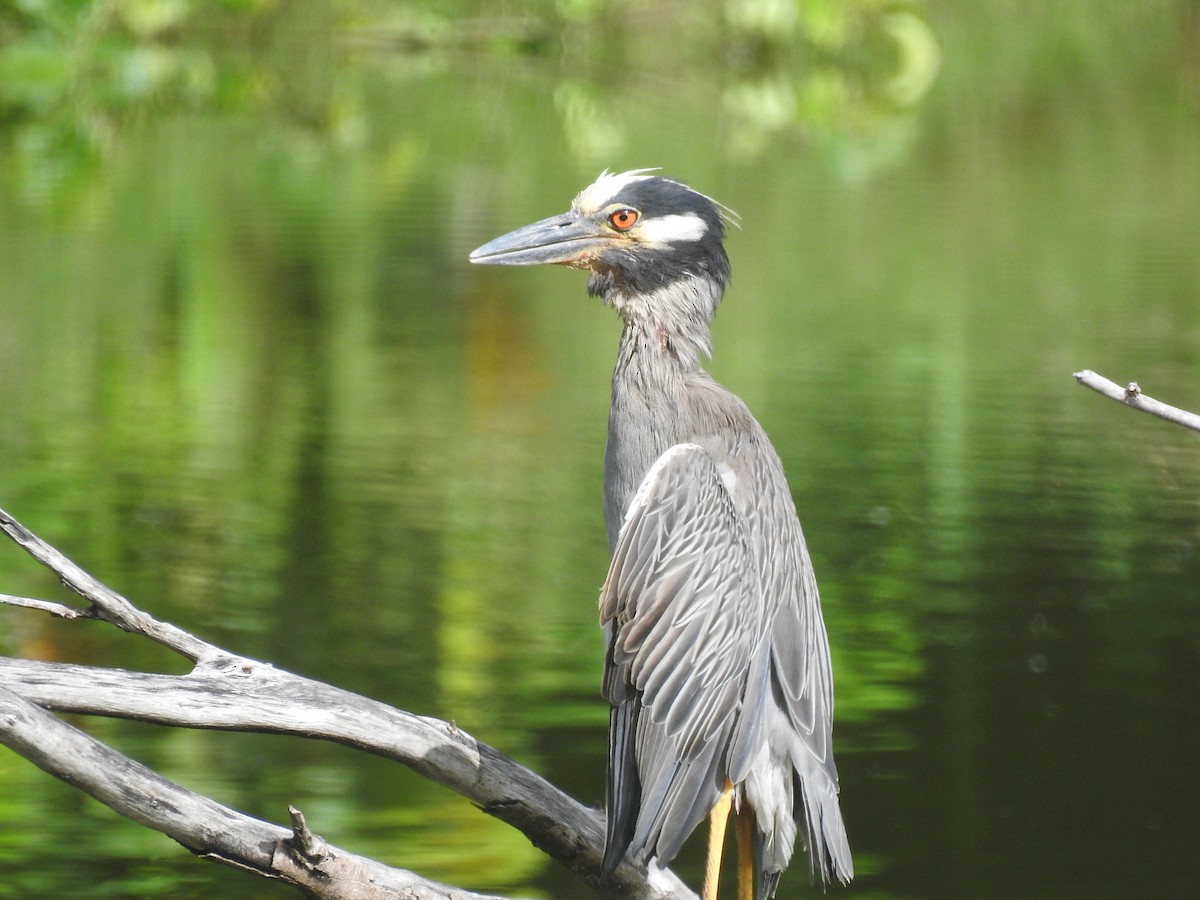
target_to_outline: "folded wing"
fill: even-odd
[[[653,853],[664,866],[672,859],[687,836],[708,813],[723,787],[726,774],[748,770],[758,737],[758,713],[767,683],[770,652],[766,643],[765,605],[746,524],[726,485],[720,463],[697,444],[680,444],[668,449],[648,472],[626,513],[600,600],[600,617],[608,639],[603,692],[613,706],[610,736],[609,814],[605,869],[614,868],[627,849],[642,859]]]

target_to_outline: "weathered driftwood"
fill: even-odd
[[[167,726],[261,732],[332,741],[395,760],[471,800],[484,811],[518,828],[535,844],[605,896],[651,900],[696,897],[673,873],[625,864],[603,885],[597,883],[604,831],[602,815],[564,794],[544,779],[450,723],[421,716],[229,652],[139,610],[125,598],[100,583],[0,509],[0,528],[90,604],[84,607],[0,594],[0,603],[36,609],[67,618],[94,618],[155,641],[189,659],[195,667],[186,675],[167,675],[0,657],[0,741],[49,773],[78,787],[123,815],[170,836],[196,854],[294,884],[315,896],[334,898],[470,898],[482,896],[428,881],[415,874],[349,854],[314,837],[294,810],[291,829],[249,817],[184,789],[63,722],[47,710],[135,719]]]
[[[0,687],[0,741],[50,774],[78,788],[124,816],[167,835],[199,855],[300,887],[311,896],[325,898],[370,898],[403,897],[424,900],[485,900],[485,896],[437,884],[411,873],[333,848],[309,831],[298,812],[294,811],[292,831],[238,812],[180,786],[69,725],[40,706],[5,687]]]

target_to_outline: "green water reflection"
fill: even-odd
[[[0,20],[0,504],[145,608],[232,649],[414,710],[451,719],[593,804],[602,796],[605,732],[595,600],[606,562],[599,494],[607,389],[619,322],[585,296],[578,272],[472,269],[465,254],[488,237],[562,208],[600,169],[658,165],[739,211],[744,225],[728,241],[736,279],[716,324],[714,372],[749,401],[780,449],[812,547],[834,645],[843,803],[860,874],[852,893],[884,898],[1190,896],[1200,882],[1193,747],[1200,736],[1199,451],[1193,435],[1123,410],[1076,386],[1069,373],[1090,366],[1183,406],[1200,410],[1200,28],[1194,3],[987,3],[509,4],[500,18],[485,4],[126,3],[21,3]],[[88,720],[86,728],[185,784],[276,822],[294,802],[331,841],[450,882],[524,896],[577,897],[578,886],[506,826],[396,766],[324,745]],[[0,752],[0,897],[267,897],[290,893],[190,857]],[[0,652],[179,672],[178,660],[111,631],[0,609]],[[0,553],[0,591],[56,597],[45,574],[13,547]],[[805,895],[803,871],[785,878],[781,897]]]

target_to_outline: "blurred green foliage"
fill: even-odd
[[[335,75],[365,53],[411,74],[452,67],[466,53],[488,53],[495,59],[536,60],[559,71],[555,104],[578,157],[592,162],[609,156],[628,127],[620,95],[608,92],[614,65],[637,86],[688,68],[702,71],[729,122],[730,148],[743,157],[761,154],[778,136],[801,135],[810,140],[859,146],[855,172],[887,163],[911,136],[911,109],[929,89],[940,67],[937,44],[917,7],[871,1],[736,0],[685,5],[599,0],[510,6],[501,17],[479,2],[387,4],[358,0],[306,3],[271,0],[230,0],[217,4],[184,0],[25,0],[0,11],[0,117],[31,196],[52,199],[82,180],[127,122],[148,116],[224,111],[271,119],[331,140],[362,140],[364,96]],[[665,28],[679,36],[668,44],[654,39]]]

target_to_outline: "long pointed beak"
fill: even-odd
[[[472,263],[481,264],[514,265],[557,264],[584,267],[616,238],[613,234],[573,212],[569,212],[547,218],[511,232],[495,239],[474,250],[469,258]]]

